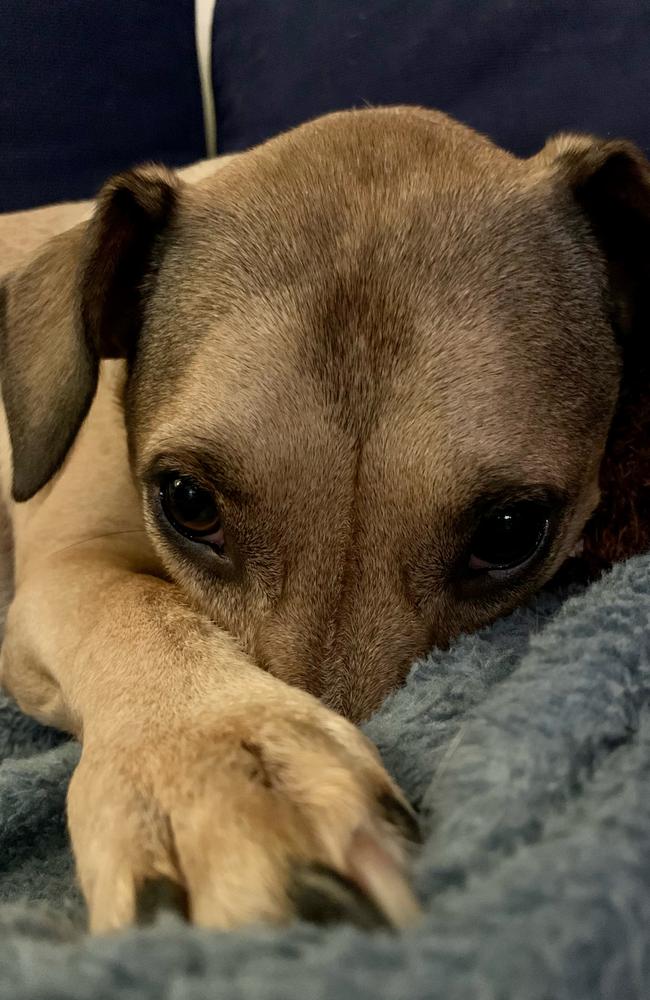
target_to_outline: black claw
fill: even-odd
[[[139,925],[144,926],[152,924],[159,913],[166,911],[175,913],[187,920],[189,916],[189,902],[186,890],[169,878],[161,876],[161,877],[146,879],[139,888],[136,899],[136,921]]]
[[[294,869],[288,895],[299,917],[312,923],[326,925],[347,921],[364,930],[391,929],[389,922],[373,901],[368,898],[357,885],[337,872],[322,864],[302,864]]]
[[[417,845],[421,845],[423,840],[416,815],[400,801],[388,791],[380,796],[378,803],[384,819],[396,827],[406,840]]]

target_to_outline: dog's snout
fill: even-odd
[[[379,707],[386,696],[403,682],[414,659],[425,652],[428,644],[428,630],[422,620],[409,609],[398,605],[393,608],[373,609],[375,614],[353,615],[335,636],[330,654],[321,663],[321,698],[330,707],[356,722],[367,720]]]
[[[428,649],[429,630],[419,613],[405,598],[403,592],[384,583],[382,588],[374,578],[372,585],[364,586],[360,577],[350,588],[331,603],[308,606],[306,593],[282,603],[259,629],[255,646],[256,660],[269,672],[320,697],[328,706],[356,722],[366,719],[377,709],[387,694],[402,682],[413,660]]]

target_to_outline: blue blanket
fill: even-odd
[[[101,998],[168,1000],[403,1000],[605,1000],[646,1000],[650,995],[650,556],[620,566],[588,590],[566,597],[547,595],[503,621],[415,665],[406,684],[367,726],[386,762],[422,814],[427,839],[416,869],[416,884],[427,914],[420,928],[401,936],[362,933],[347,926],[326,930],[299,924],[285,931],[257,927],[233,936],[196,930],[167,915],[153,927],[93,940],[83,934],[83,907],[75,886],[64,821],[64,789],[79,752],[76,745],[22,717],[6,699],[0,704],[0,997],[9,1000]]]

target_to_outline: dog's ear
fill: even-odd
[[[45,485],[62,464],[94,397],[100,358],[128,357],[133,352],[144,305],[145,286],[163,242],[159,239],[173,214],[179,182],[175,176],[162,168],[148,166],[116,176],[101,190],[92,219],[51,240],[31,263],[8,278],[0,289],[0,377],[13,454],[13,498],[26,501]]]
[[[633,144],[623,140],[603,141],[587,136],[561,135],[550,141],[539,156],[558,182],[569,193],[591,229],[603,258],[605,278],[605,304],[622,351],[622,377],[617,406],[600,472],[601,502],[585,531],[583,564],[592,576],[616,561],[650,548],[650,163]]]

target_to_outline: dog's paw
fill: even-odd
[[[376,750],[356,728],[301,692],[284,689],[282,699],[243,704],[211,717],[206,713],[176,722],[163,732],[150,722],[139,738],[87,741],[69,791],[69,821],[80,881],[89,906],[91,930],[101,932],[148,919],[165,906],[182,911],[197,924],[225,929],[258,921],[284,922],[295,916],[322,922],[347,919],[363,927],[400,927],[417,920],[419,909],[408,884],[407,869],[411,845],[418,840],[417,823],[404,798],[383,769]]]

